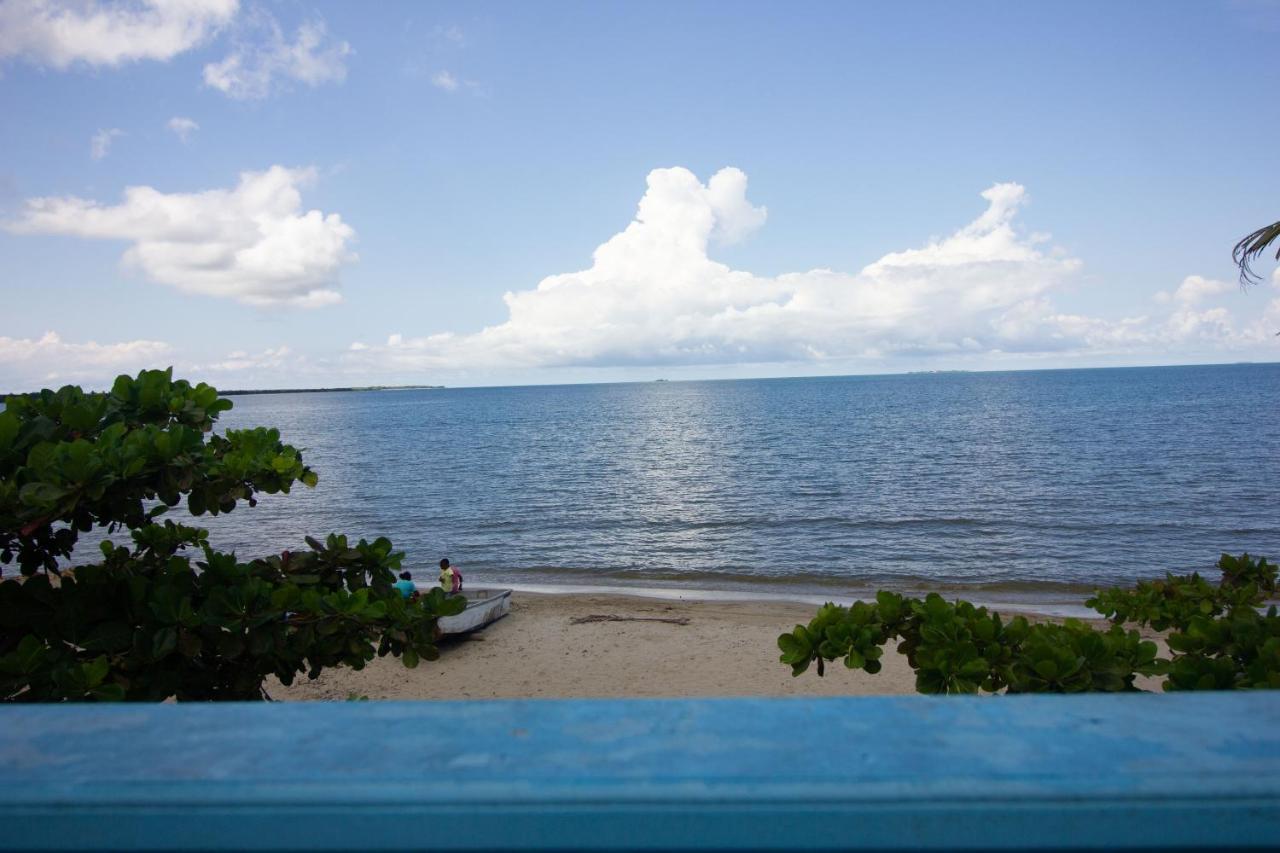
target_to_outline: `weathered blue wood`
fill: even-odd
[[[822,850],[855,849],[1274,847],[1280,844],[1280,697],[1280,693],[1055,697],[568,701],[13,707],[0,709],[0,849],[423,850]]]

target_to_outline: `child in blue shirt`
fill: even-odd
[[[411,598],[416,591],[416,586],[412,580],[411,574],[407,571],[402,571],[399,576],[400,579],[394,584],[395,588],[399,590],[404,598]]]

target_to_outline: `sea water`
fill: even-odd
[[[214,544],[248,557],[302,547],[303,536],[339,531],[354,537],[389,536],[419,579],[430,580],[442,555],[487,584],[716,590],[847,598],[878,588],[956,590],[981,600],[1081,600],[1092,587],[1189,570],[1209,571],[1222,551],[1280,556],[1280,364],[725,381],[644,383],[238,396],[223,426],[275,425],[320,475],[319,487],[276,496],[208,522]]]

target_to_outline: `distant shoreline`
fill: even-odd
[[[1212,363],[1082,366],[917,370],[882,373],[814,374],[788,376],[715,377],[706,376],[648,379],[589,379],[584,381],[452,386],[429,385],[362,386],[321,388],[241,389],[227,391],[219,389],[219,394],[227,396],[239,395],[414,390],[452,390],[459,391],[498,390],[514,388],[556,388],[610,385],[636,385],[700,383],[764,382],[822,380],[875,380],[899,377],[950,376],[979,376],[1003,374],[1032,374],[1111,371],[1168,370],[1196,368],[1225,368],[1236,367],[1273,368],[1280,367],[1280,361],[1237,361]],[[41,393],[39,389],[24,391],[0,391],[0,405],[6,396],[22,396]],[[97,387],[90,385],[87,390],[97,393],[108,393],[111,386]]]
[[[400,386],[368,386],[348,387],[314,388],[257,389],[219,390],[219,396],[234,396],[276,394],[313,393],[356,392],[422,390],[443,390],[446,386],[440,385],[402,385]]]
[[[876,380],[900,377],[961,376],[967,377],[1003,374],[1033,374],[1108,371],[1172,370],[1192,368],[1280,367],[1280,361],[1236,361],[1228,362],[1178,364],[1124,365],[956,369],[916,370],[881,373],[811,374],[788,376],[737,376],[725,377],[703,376],[615,379],[589,379],[567,382],[537,382],[529,383],[449,386],[450,390],[463,391],[541,388],[558,388],[615,385],[636,385],[706,383],[769,382],[822,380]],[[443,389],[447,386],[389,386],[386,390],[393,388],[422,388]],[[273,393],[293,393],[292,388]],[[367,390],[366,389],[315,389],[320,390]]]

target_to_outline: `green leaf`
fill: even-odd
[[[100,701],[123,701],[127,698],[125,688],[118,684],[105,684],[94,688],[92,691],[92,696]]]
[[[1057,665],[1053,660],[1044,659],[1036,662],[1033,668],[1038,675],[1046,680],[1051,681],[1057,677],[1059,670]]]
[[[49,507],[61,500],[68,494],[66,489],[51,483],[43,482],[34,482],[23,486],[19,491],[19,499],[24,505],[39,508]]]
[[[152,643],[152,660],[159,661],[175,650],[177,646],[177,628],[170,626],[160,628],[153,636]]]
[[[795,663],[802,659],[808,659],[811,655],[811,647],[791,633],[783,633],[777,639],[777,645],[782,652],[781,662],[788,663]]]
[[[105,652],[110,653],[122,651],[130,647],[133,639],[133,629],[129,624],[122,621],[112,621],[97,624],[92,627],[81,643],[82,647],[89,652]]]
[[[10,410],[0,411],[0,455],[7,453],[12,447],[20,429],[20,422],[18,416]]]
[[[109,660],[105,657],[98,657],[81,666],[85,681],[90,688],[94,688],[100,685],[107,675],[110,669]]]
[[[47,657],[47,650],[44,644],[33,635],[27,634],[19,643],[15,650],[4,657],[3,669],[14,674],[28,674],[37,670]]]

